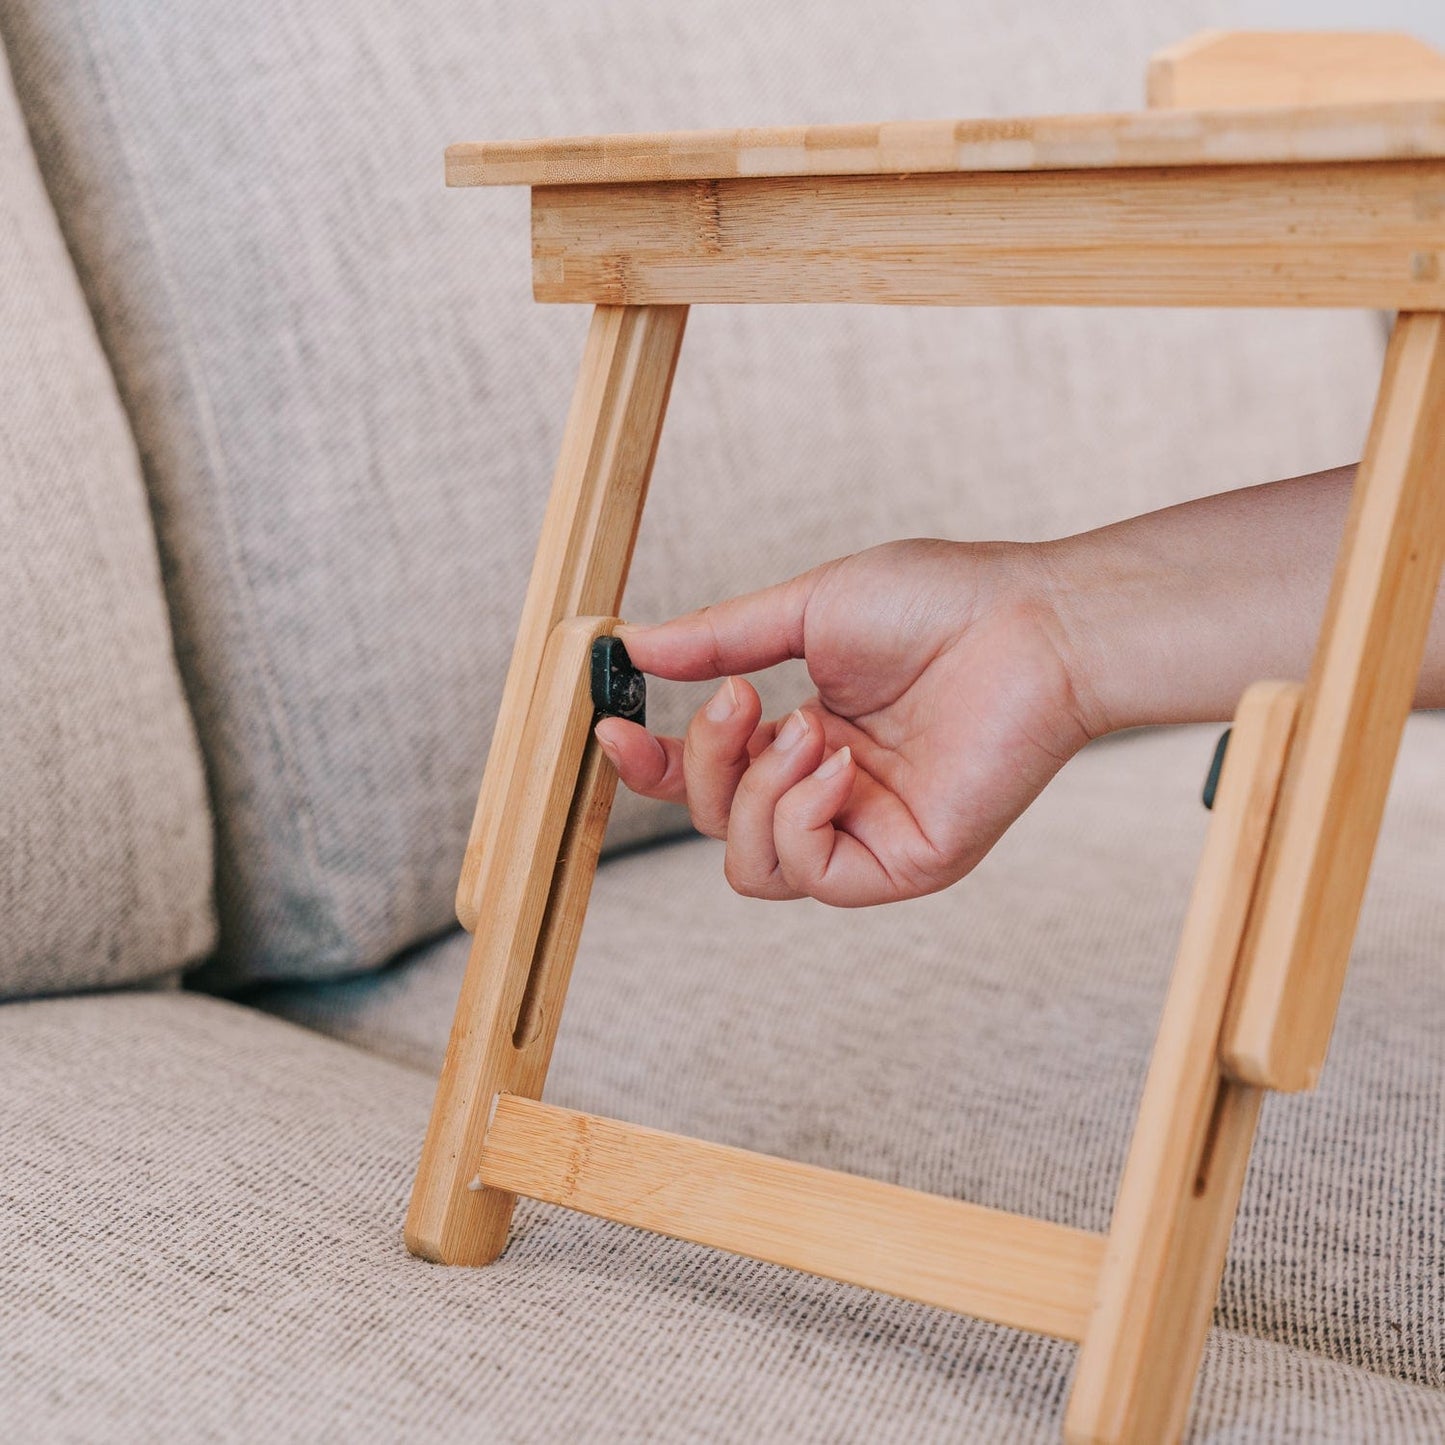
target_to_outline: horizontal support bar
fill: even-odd
[[[970,305],[1310,306],[1445,310],[1445,160],[1014,173],[781,178],[537,187],[532,192],[534,293],[539,301],[629,304],[828,302]]]
[[[1034,1332],[1079,1341],[1087,1323],[1105,1244],[1100,1235],[843,1173],[672,1134],[503,1094],[499,1098],[483,1144],[480,1171],[482,1184],[631,1225]]]

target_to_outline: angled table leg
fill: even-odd
[[[1266,849],[1259,901],[1244,944],[1240,978],[1226,1026],[1222,1055],[1231,1074],[1242,1081],[1289,1092],[1313,1087],[1323,1066],[1403,727],[1412,706],[1445,551],[1445,315],[1404,313],[1396,321],[1366,452],[1361,462],[1320,640],[1303,701],[1298,736],[1282,786],[1279,819]]]
[[[1307,694],[1266,684],[1245,695],[1230,752],[1230,775],[1206,845],[1106,1250],[1095,1308],[1081,1351],[1066,1426],[1071,1441],[1171,1441],[1183,1432],[1265,1087],[1297,1088],[1312,1083],[1324,1058],[1401,729],[1412,699],[1445,541],[1445,377],[1439,316],[1402,316],[1395,332]],[[1149,72],[1150,105],[1275,104],[1294,88],[1337,100],[1395,96],[1410,64],[1427,66],[1433,86],[1445,82],[1442,57],[1404,36],[1287,36],[1209,33],[1155,57]]]
[[[620,607],[687,316],[687,306],[597,306],[594,311],[478,799],[456,898],[459,921],[473,931],[481,911],[485,867],[501,816],[500,802],[516,764],[521,736],[546,641],[553,626],[567,616],[615,614]]]
[[[589,647],[620,604],[686,320],[686,307],[598,307],[594,313],[483,782],[458,898],[459,917],[476,932],[408,1211],[405,1240],[412,1252],[440,1262],[482,1264],[496,1257],[505,1244],[513,1199],[497,1190],[470,1189],[491,1101],[499,1091],[540,1096],[616,776],[589,741],[592,710],[587,684]],[[558,624],[581,613],[598,614],[569,627]]]
[[[1216,815],[1201,867],[1116,1209],[1093,1318],[1082,1348],[1066,1427],[1071,1441],[1174,1440],[1182,1431],[1265,1088],[1309,1088],[1322,1066],[1403,724],[1410,709],[1445,547],[1445,322],[1435,313],[1400,317],[1392,342],[1367,451],[1360,472],[1309,686],[1270,684],[1252,689],[1242,703]]]
[[[617,619],[573,618],[557,625],[547,643],[520,758],[505,797],[505,813],[487,875],[486,920],[474,939],[408,1213],[405,1238],[412,1252],[442,1263],[487,1263],[504,1248],[514,1200],[510,1193],[481,1186],[476,1174],[488,1118],[500,1092],[538,1098],[544,1083],[617,779],[591,734],[595,714],[588,666],[594,641],[613,629]]]
[[[1153,1442],[1173,1440],[1181,1433],[1220,1277],[1263,1091],[1225,1078],[1219,1062],[1220,1033],[1299,705],[1300,686],[1289,683],[1262,683],[1247,691],[1238,710],[1108,1237],[1092,1315],[1082,1344],[1066,1420],[1066,1437],[1073,1442]]]

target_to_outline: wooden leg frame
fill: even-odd
[[[1182,1432],[1265,1088],[1311,1087],[1322,1063],[1401,730],[1413,695],[1445,542],[1445,325],[1436,313],[1399,317],[1309,684],[1259,683],[1240,704],[1110,1231],[1106,1236],[546,1105],[539,1102],[616,779],[592,739],[588,655],[616,619],[576,613],[618,606],[686,315],[679,307],[597,309],[481,800],[463,907],[479,923],[406,1225],[408,1247],[440,1263],[486,1264],[502,1251],[516,1194],[1080,1343],[1065,1432],[1072,1441],[1161,1441]]]
[[[1312,1088],[1324,1059],[1403,723],[1411,705],[1445,546],[1445,323],[1438,313],[1399,316],[1308,684],[1259,683],[1243,696],[1237,717],[1108,1236],[550,1106],[539,1102],[616,780],[593,740],[588,663],[594,640],[614,627],[686,317],[686,306],[599,306],[595,311],[463,870],[457,912],[475,938],[406,1222],[408,1248],[439,1263],[483,1265],[502,1252],[517,1194],[1079,1343],[1065,1432],[1070,1441],[1167,1441],[1183,1431],[1264,1090]],[[1386,37],[1340,61],[1341,37],[1321,37],[1281,54],[1273,38],[1219,36],[1165,52],[1150,73],[1151,103],[1262,103],[1279,77],[1307,90],[1396,84],[1400,41]]]
[[[476,1149],[500,1093],[540,1096],[616,780],[591,738],[592,708],[587,676],[591,644],[620,604],[685,324],[686,307],[598,307],[593,317],[486,769],[458,896],[458,915],[475,936],[406,1223],[406,1241],[412,1252],[440,1262],[482,1264],[494,1259],[504,1247],[514,1200],[500,1190],[473,1188],[479,1163]]]

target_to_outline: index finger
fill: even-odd
[[[804,655],[804,614],[822,569],[814,569],[785,582],[699,609],[667,622],[650,626],[627,625],[617,629],[634,664],[645,672],[673,680],[699,680],[722,677],[763,668]]]

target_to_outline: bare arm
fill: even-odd
[[[1344,468],[1204,498],[1042,546],[1040,550],[1055,589],[1070,671],[1089,733],[1095,736],[1127,726],[1228,718],[1245,686],[1263,678],[1304,679],[1322,619],[1355,468]],[[1445,599],[1437,598],[1416,706],[1445,707]]]
[[[598,736],[628,787],[687,805],[699,830],[727,841],[726,874],[738,892],[764,897],[812,896],[841,905],[869,904],[935,891],[967,873],[1073,753],[1092,737],[1135,725],[1228,719],[1246,685],[1263,678],[1303,679],[1309,667],[1346,514],[1353,467],[1196,500],[1060,541],[1034,545],[921,541],[893,543],[825,564],[780,585],[625,635],[637,665],[666,679],[725,678],[717,696],[693,718],[685,739],[658,737],[616,718],[599,723]],[[740,675],[793,657],[804,658],[817,693],[787,720],[763,721],[757,691]],[[1437,598],[1417,706],[1445,707],[1445,605]]]

